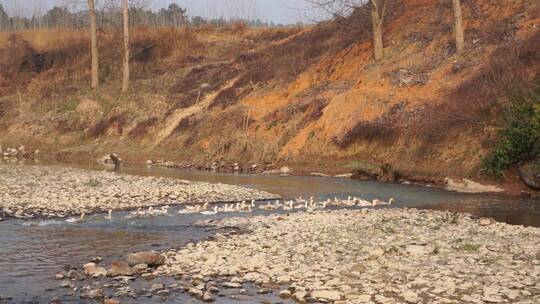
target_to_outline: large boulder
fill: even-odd
[[[134,266],[140,264],[145,264],[150,267],[154,267],[161,266],[166,263],[166,257],[156,252],[150,251],[145,251],[143,252],[134,253],[126,255],[126,260],[129,266]]]

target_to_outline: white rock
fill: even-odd
[[[331,290],[316,290],[311,292],[311,297],[318,299],[321,299],[331,301],[337,301],[341,299],[341,295],[339,292]]]

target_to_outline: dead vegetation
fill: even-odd
[[[139,122],[138,122],[134,128],[130,130],[128,135],[133,138],[138,139],[143,137],[148,134],[149,129],[153,126],[158,122],[158,118],[156,117],[152,117]]]
[[[465,129],[471,132],[482,132],[484,128],[493,123],[493,118],[499,116],[502,104],[508,101],[508,97],[517,91],[532,87],[537,79],[540,66],[540,60],[537,47],[540,43],[540,31],[525,40],[521,41],[498,48],[481,64],[481,68],[473,77],[462,83],[454,90],[448,94],[448,98],[442,103],[435,103],[427,107],[417,121],[421,127],[417,135],[425,141],[434,144],[443,140],[445,136],[450,135],[449,130]]]

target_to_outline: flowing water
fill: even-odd
[[[66,265],[80,266],[97,256],[104,257],[105,264],[129,252],[152,249],[158,250],[176,247],[211,236],[216,231],[192,225],[195,221],[212,217],[200,215],[179,215],[172,211],[173,216],[131,220],[124,219],[125,213],[114,213],[112,222],[106,221],[103,215],[94,215],[82,224],[69,224],[62,220],[35,220],[31,221],[9,220],[0,223],[0,295],[12,297],[7,303],[47,303],[54,296],[62,296],[64,291],[58,289],[60,283],[52,277]],[[182,171],[162,168],[124,167],[122,173],[178,178],[198,181],[226,183],[256,188],[280,195],[284,198],[307,197],[313,196],[318,199],[355,196],[370,200],[375,198],[386,200],[393,197],[398,202],[392,207],[411,207],[466,212],[478,216],[492,217],[500,221],[518,225],[540,226],[540,201],[505,196],[460,194],[423,186],[394,184],[343,179],[311,177],[287,177],[235,174],[220,174],[196,171]],[[196,301],[181,295],[165,301],[169,303],[187,303]],[[163,303],[159,298],[145,298],[123,303]],[[234,300],[229,297],[218,298],[217,303],[242,302],[241,298]],[[244,301],[251,302],[262,299],[272,300],[272,296],[253,296]],[[81,303],[80,299],[64,297],[64,303]],[[99,169],[95,165],[79,166],[88,169]]]

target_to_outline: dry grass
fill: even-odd
[[[16,32],[17,36],[31,44],[33,48],[39,51],[45,51],[54,48],[71,45],[73,41],[80,40],[89,41],[89,32],[86,30],[59,28],[52,28],[50,29],[38,29],[18,31]],[[13,33],[9,32],[0,32],[0,45],[5,45],[9,36]]]
[[[131,130],[129,132],[129,136],[133,138],[141,138],[147,135],[149,129],[153,126],[158,122],[158,118],[156,117],[152,117],[137,123],[135,127]]]
[[[451,92],[444,103],[434,104],[426,109],[419,119],[420,126],[418,135],[427,142],[436,143],[442,140],[452,130],[465,128],[473,132],[482,132],[485,126],[492,123],[491,119],[498,116],[502,106],[514,92],[530,87],[537,81],[540,68],[540,58],[537,47],[540,43],[540,31],[525,41],[518,44],[511,44],[497,49],[481,64],[482,68],[477,72],[475,76],[460,84],[457,89]]]

